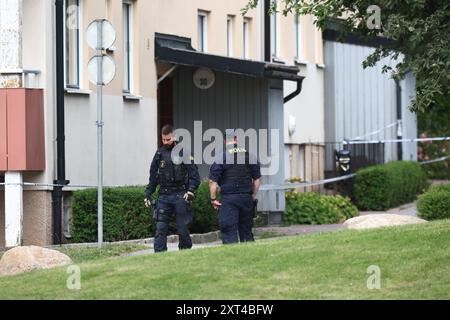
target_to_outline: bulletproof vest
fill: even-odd
[[[172,160],[171,155],[171,150],[159,150],[158,153],[159,160],[158,173],[158,180],[161,187],[163,191],[170,192],[183,191],[187,189],[188,183],[188,173],[185,164],[183,164],[181,157],[175,164]]]
[[[232,153],[232,157],[234,157],[233,164],[227,165],[223,175],[221,183],[224,185],[229,184],[235,184],[241,185],[252,184],[252,175],[250,166],[249,161],[249,153],[244,150],[240,152],[245,152],[245,164],[238,164],[238,157],[239,151]]]

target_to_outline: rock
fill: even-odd
[[[15,275],[41,269],[48,269],[67,265],[72,263],[71,259],[66,255],[57,251],[34,246],[30,246],[28,247],[17,247],[6,252],[3,256],[0,262],[0,276]]]
[[[370,215],[360,216],[347,220],[344,224],[344,229],[356,230],[371,229],[383,227],[388,227],[404,225],[426,223],[427,221],[414,217],[405,215],[387,214],[372,214]]]

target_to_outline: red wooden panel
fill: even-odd
[[[7,96],[5,89],[0,89],[0,172],[4,172],[7,171],[7,106],[6,102]]]
[[[26,89],[26,126],[27,130],[26,139],[26,158],[27,162],[26,171],[45,171],[45,136],[44,121],[43,98],[43,90],[39,89]]]
[[[44,119],[43,96],[43,90],[39,89],[0,89],[0,171],[45,171],[45,142]]]
[[[7,136],[8,144],[8,171],[26,171],[26,117],[25,89],[9,89],[7,92],[7,110],[8,132]]]

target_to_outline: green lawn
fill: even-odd
[[[257,243],[129,258],[104,258],[81,262],[81,291],[71,291],[66,288],[67,273],[65,268],[44,271],[13,277],[0,278],[0,299],[450,299],[450,219],[423,225],[367,231],[346,231],[261,241]],[[381,290],[371,290],[367,289],[368,268],[372,265],[380,266],[381,274]]]
[[[138,244],[123,244],[121,245],[107,245],[100,249],[96,247],[86,248],[61,248],[57,250],[67,255],[71,258],[74,263],[81,263],[93,260],[120,256],[125,254],[143,250],[149,249],[149,247],[144,245]]]

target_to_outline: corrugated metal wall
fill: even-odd
[[[325,41],[324,50],[326,68],[325,75],[325,133],[327,142],[343,141],[345,139],[353,139],[381,129],[397,121],[396,88],[395,81],[387,74],[382,74],[382,66],[390,63],[387,59],[373,68],[363,69],[362,63],[374,50],[373,48],[330,41]],[[397,126],[369,137],[367,139],[397,139]],[[397,160],[397,144],[387,144],[385,152],[386,161]],[[330,171],[333,167],[333,157],[327,156],[326,169]]]
[[[262,184],[284,184],[283,119],[283,102],[282,81],[273,81],[261,78],[255,78],[215,72],[216,80],[214,86],[207,90],[200,90],[193,84],[193,68],[185,67],[179,67],[174,76],[173,96],[174,106],[174,127],[186,129],[194,133],[194,121],[202,121],[204,133],[207,129],[216,128],[223,131],[230,128],[249,129],[253,128],[258,130],[272,128],[280,129],[280,150],[279,155],[280,167],[276,175],[263,177]],[[262,200],[259,210],[264,211],[284,211],[284,193],[266,196],[261,192],[260,196]],[[208,178],[210,166],[200,164],[199,169],[202,178]],[[210,143],[204,143],[204,148]]]

